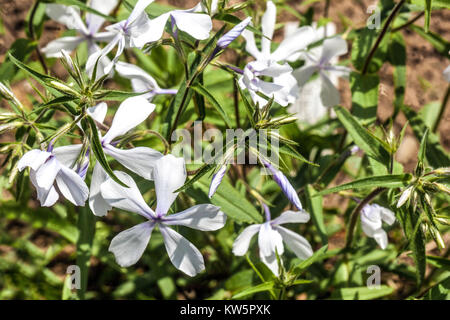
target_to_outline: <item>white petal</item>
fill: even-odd
[[[371,205],[365,205],[361,211],[361,226],[365,234],[370,237],[373,237],[373,234],[382,227],[382,222],[380,212],[375,206]]]
[[[149,32],[146,36],[146,41],[149,42],[153,42],[158,40],[162,37],[166,23],[170,16],[170,13],[165,13],[156,18],[151,20],[150,23],[150,28],[151,32]]]
[[[278,217],[273,220],[272,221],[273,224],[277,225],[289,223],[305,223],[309,221],[310,219],[310,214],[305,211],[285,211]]]
[[[160,224],[159,227],[164,239],[165,246],[169,257],[172,263],[175,267],[188,275],[192,277],[205,269],[204,265],[204,261],[202,256],[199,250],[191,243],[185,238],[175,231],[170,228]]]
[[[62,54],[61,51],[64,50],[71,52],[77,48],[79,44],[86,40],[85,38],[78,36],[71,36],[69,37],[65,37],[54,40],[48,43],[41,51],[49,58],[62,58]]]
[[[279,232],[271,226],[270,222],[265,222],[261,227],[260,232],[259,230],[258,244],[260,252],[260,256],[268,257],[272,256],[275,252],[276,249],[280,256],[284,251],[283,243],[282,238]]]
[[[109,205],[123,210],[140,214],[148,219],[152,219],[155,215],[153,211],[144,200],[134,180],[126,173],[118,171],[113,171],[119,179],[129,187],[127,188],[122,186],[110,178],[101,184],[100,188],[102,196]]]
[[[155,223],[148,221],[121,232],[113,238],[109,247],[109,251],[113,253],[118,264],[122,267],[127,267],[133,265],[139,260],[146,248],[150,240],[151,234]]]
[[[53,154],[58,161],[63,165],[71,169],[74,165],[79,156],[82,149],[82,144],[77,144],[75,145],[71,145],[54,148],[53,153]]]
[[[301,50],[305,50],[309,45],[317,40],[317,35],[313,28],[308,26],[306,26],[298,29],[292,34],[284,39],[273,53],[272,52],[271,58],[276,61],[286,60],[295,53]]]
[[[30,179],[32,183],[35,187],[37,191],[37,197],[40,202],[41,206],[45,207],[49,207],[56,203],[56,202],[59,198],[59,196],[56,190],[52,185],[50,189],[44,189],[38,186],[36,179],[36,173],[34,170],[30,170]]]
[[[245,50],[249,53],[256,59],[259,59],[257,58],[261,57],[261,53],[257,47],[256,44],[254,36],[254,33],[246,29],[242,32],[242,36],[245,38],[246,42],[246,46]]]
[[[164,224],[169,225],[180,225],[203,231],[213,231],[222,228],[225,224],[227,216],[220,210],[220,207],[215,206],[211,204],[199,204],[201,205],[196,205],[188,209],[181,212],[164,217]]]
[[[111,156],[128,169],[148,180],[153,180],[153,170],[156,162],[159,158],[163,157],[163,154],[153,149],[146,147],[138,147],[124,150],[116,148],[110,145],[106,145],[104,149],[105,153]]]
[[[450,82],[450,64],[444,71],[443,73],[444,77],[444,79],[448,82]]]
[[[260,258],[263,263],[277,276],[279,275],[279,268],[278,263],[275,252],[268,256],[262,256],[260,252]],[[281,258],[280,261],[281,263]]]
[[[60,191],[64,196],[64,197],[75,205],[80,206],[84,206],[89,194],[89,190],[86,184],[82,178],[74,171],[63,166],[56,177],[56,182]]]
[[[376,204],[371,205],[374,206],[379,210],[381,219],[386,223],[389,225],[391,225],[395,222],[396,218],[394,213],[390,210],[387,208],[380,206]]]
[[[127,21],[132,22],[138,18],[141,14],[145,12],[146,7],[152,3],[154,1],[152,0],[139,0],[135,5],[127,20]]]
[[[155,36],[153,33],[151,21],[148,16],[144,11],[132,24],[129,29],[128,33],[129,37],[129,41],[126,45],[129,47],[142,48],[147,42],[151,42]]]
[[[100,57],[106,57],[107,54],[112,51],[115,46],[121,41],[123,41],[123,36],[120,34],[116,34],[116,36],[102,49],[89,56],[85,67],[88,74],[91,75],[93,72],[98,59],[100,58],[97,68],[101,68],[101,60],[104,59]],[[104,67],[103,68],[103,73],[105,73],[105,68],[106,70],[108,66]]]
[[[263,55],[269,57],[271,49],[270,51],[271,40],[273,36],[275,26],[276,18],[276,7],[272,1],[267,1],[266,6],[266,10],[262,18],[261,25],[262,23],[262,32],[265,37],[262,37],[261,44],[262,51]]]
[[[138,96],[134,97],[128,98],[122,102],[115,115],[111,126],[109,130],[102,139],[106,143],[110,143],[113,139],[126,133],[137,126],[142,122],[152,113],[155,108],[155,105],[147,101],[144,97]]]
[[[57,175],[62,167],[58,160],[54,157],[50,157],[44,164],[40,166],[38,170],[36,170],[36,179],[38,186],[47,190],[52,186],[54,182]]]
[[[318,68],[314,65],[306,65],[308,66],[304,66],[299,69],[296,70],[292,73],[295,78],[296,78],[297,82],[300,87],[306,84],[306,82],[310,79],[313,74],[317,69]]]
[[[68,6],[56,4],[46,4],[46,14],[51,18],[56,21],[65,25],[70,29],[76,29],[85,35],[88,34],[88,31],[82,20],[80,16],[80,11],[77,7],[73,6]]]
[[[155,192],[156,190],[157,203],[156,214],[159,216],[165,215],[177,197],[178,193],[174,193],[174,191],[181,187],[185,182],[187,176],[185,167],[184,158],[177,158],[170,154],[169,154],[156,161],[154,170]]]
[[[119,61],[114,65],[116,70],[121,76],[131,80],[131,84],[134,92],[145,92],[150,90],[155,91],[159,90],[160,88],[155,79],[148,74],[147,72],[135,65]]]
[[[281,235],[283,239],[286,244],[296,255],[300,259],[304,260],[312,256],[313,252],[312,248],[308,241],[303,237],[296,233],[290,230],[280,226],[277,226],[276,229]]]
[[[105,216],[109,210],[113,209],[104,199],[101,193],[101,184],[107,180],[108,176],[107,174],[98,162],[97,162],[94,167],[92,175],[90,188],[89,193],[89,204],[90,208],[94,215],[99,216]]]
[[[47,159],[51,156],[51,153],[37,149],[33,149],[24,154],[17,164],[19,171],[22,171],[25,167],[29,167],[34,170],[37,170],[40,166],[44,164]]]
[[[384,230],[380,228],[374,233],[373,237],[378,244],[383,250],[386,249],[386,248],[388,244],[388,239],[387,234]]]
[[[413,186],[411,186],[409,187],[403,191],[397,203],[397,208],[401,207],[409,198],[413,190]]]
[[[193,13],[182,11],[175,10],[170,14],[174,20],[179,30],[186,32],[194,38],[200,40],[204,40],[208,38],[212,27],[212,22],[210,16],[205,14]]]
[[[103,123],[107,113],[107,105],[105,102],[101,102],[101,103],[87,109],[87,113],[96,121],[100,123]]]
[[[338,36],[324,40],[323,45],[323,49],[321,59],[322,62],[328,62],[334,57],[340,56],[346,54],[348,50],[347,43],[342,37]]]
[[[248,226],[242,232],[236,239],[233,244],[233,254],[237,256],[243,256],[248,250],[252,237],[257,233],[258,233],[261,227],[261,224],[256,224]]]
[[[116,6],[119,0],[91,0],[89,4],[90,7],[95,10],[106,15],[108,15]],[[86,11],[86,21],[90,34],[95,34],[99,30],[105,19],[102,17]]]
[[[340,102],[340,95],[338,89],[336,88],[328,77],[328,76],[322,72],[320,73],[322,82],[321,97],[322,102],[324,106],[328,107],[332,107],[338,105]]]

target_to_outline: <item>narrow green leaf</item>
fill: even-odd
[[[265,282],[256,286],[251,287],[243,290],[233,296],[232,299],[237,299],[248,296],[252,295],[259,292],[269,291],[273,289],[274,285],[274,281],[268,281],[270,282]]]
[[[351,72],[350,77],[350,86],[352,94],[352,114],[362,123],[366,124],[373,123],[376,119],[378,102],[379,82],[379,76],[376,74],[370,74],[362,75],[357,72]]]
[[[204,86],[197,82],[196,84],[191,87],[193,89],[200,94],[206,98],[220,115],[228,127],[229,128],[233,127],[231,121],[225,111],[222,107],[217,101],[214,97]]]
[[[390,175],[374,176],[360,179],[334,187],[324,190],[314,195],[313,197],[324,195],[350,189],[377,188],[375,187],[392,188],[396,188],[403,187],[408,185],[412,177],[410,174],[401,174],[397,175]]]
[[[306,204],[308,211],[311,215],[313,222],[316,227],[318,232],[321,239],[322,244],[324,245],[328,243],[328,238],[327,233],[324,222],[323,210],[322,203],[323,198],[321,196],[313,197],[317,192],[311,185],[307,185],[305,189],[306,200]]]
[[[358,146],[369,156],[375,159],[381,163],[387,165],[390,160],[390,156],[383,144],[369,132],[352,116],[348,110],[340,106],[334,107],[334,109],[342,125],[346,128],[350,135]]]
[[[370,300],[379,298],[390,295],[394,292],[394,289],[386,285],[382,285],[378,287],[365,287],[343,288],[337,289],[331,296],[332,299],[353,300]]]
[[[128,188],[128,186],[121,181],[114,173],[109,165],[109,164],[103,151],[102,145],[100,140],[98,131],[94,120],[89,116],[86,117],[90,130],[91,130],[90,143],[92,150],[95,155],[97,160],[108,175],[116,182],[123,186]]]
[[[329,244],[325,245],[315,252],[312,256],[305,260],[301,262],[301,263],[294,267],[293,271],[295,274],[300,275],[304,271],[311,265],[316,262],[321,260],[324,256],[328,248],[328,245]]]

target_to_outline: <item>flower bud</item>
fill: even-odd
[[[210,199],[214,194],[219,186],[226,172],[228,166],[224,165],[213,175],[213,177],[211,181],[208,197],[209,196]]]
[[[217,43],[217,47],[224,49],[234,40],[239,36],[241,35],[241,34],[251,21],[251,17],[247,17],[247,18],[235,26],[218,40]]]
[[[397,204],[397,208],[400,208],[410,197],[411,193],[413,189],[413,186],[411,186],[409,187],[403,191],[401,195]]]
[[[55,80],[53,80],[49,82],[49,85],[56,89],[57,90],[69,95],[78,97],[80,96],[78,92],[75,91],[75,90],[63,83]]]

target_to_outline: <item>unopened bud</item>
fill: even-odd
[[[48,84],[57,90],[72,96],[76,96],[78,97],[80,96],[78,92],[75,91],[75,90],[63,83],[55,80],[53,80]]]
[[[410,197],[411,193],[413,189],[413,186],[411,186],[409,187],[403,191],[401,195],[397,204],[397,208],[400,208]]]

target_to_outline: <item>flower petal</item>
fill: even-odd
[[[288,58],[294,54],[299,51],[304,50],[312,43],[318,40],[317,35],[315,31],[312,27],[307,26],[296,29],[296,31],[284,39],[273,53],[270,58],[276,61],[289,60]]]
[[[54,186],[52,186],[48,189],[47,190],[38,186],[36,179],[36,173],[34,170],[30,170],[30,179],[32,183],[35,187],[37,191],[37,197],[42,207],[49,207],[55,204],[56,202],[59,198],[59,196]]]
[[[109,179],[107,174],[98,162],[97,162],[94,167],[92,175],[90,188],[89,193],[89,204],[90,208],[94,215],[99,216],[105,216],[109,210],[113,209],[104,199],[101,193],[101,184]]]
[[[271,226],[270,222],[265,222],[267,223],[262,224],[260,231],[259,230],[258,244],[260,252],[260,256],[268,257],[274,254],[276,249],[279,256],[284,252],[284,248],[282,238],[279,232]]]
[[[290,230],[280,226],[274,227],[280,234],[283,240],[286,244],[296,255],[300,259],[304,260],[312,256],[313,252],[312,248],[308,241],[303,237],[296,233]]]
[[[53,156],[52,156],[42,165],[40,166],[38,170],[36,170],[36,179],[38,186],[47,190],[52,186],[54,182],[57,175],[62,167],[58,160]]]
[[[193,13],[179,10],[171,11],[171,15],[173,19],[174,19],[178,29],[187,33],[196,39],[200,40],[204,40],[208,38],[212,27],[212,23],[211,18],[208,14]]]
[[[153,149],[146,147],[138,147],[124,150],[116,148],[110,145],[106,145],[104,149],[105,153],[111,156],[128,169],[148,180],[153,180],[153,170],[156,162],[159,158],[163,157],[163,154]]]
[[[137,213],[148,219],[152,219],[155,215],[153,211],[144,200],[134,180],[126,173],[119,171],[113,171],[119,179],[129,187],[127,188],[122,186],[110,178],[109,178],[100,185],[101,194],[104,199],[110,206],[131,212]]]
[[[87,109],[87,113],[96,121],[100,123],[103,123],[107,113],[107,105],[105,102],[101,102],[101,103]]]
[[[199,250],[191,243],[185,238],[175,231],[170,228],[160,224],[159,227],[162,234],[167,252],[170,260],[175,267],[188,275],[192,277],[205,269],[204,265],[204,261],[202,256]]]
[[[367,205],[362,208],[360,218],[361,216],[361,225],[364,232],[367,236],[372,237],[377,230],[381,229],[382,225],[382,222],[380,212],[375,206],[371,205]]]
[[[225,225],[227,217],[220,209],[220,207],[209,204],[200,204],[192,207],[181,212],[164,217],[164,224],[169,225],[180,225],[199,230],[204,231],[212,231],[217,230],[221,228]]]
[[[118,45],[119,42],[123,41],[123,36],[120,34],[116,34],[114,38],[102,49],[94,53],[89,56],[85,66],[86,70],[86,72],[90,75],[92,75],[93,71],[98,59],[100,59],[97,68],[101,68],[101,62],[103,58],[107,56],[108,53],[112,51],[115,46]],[[106,74],[105,69],[109,68],[109,64],[108,66],[103,66],[103,74]]]
[[[272,224],[277,225],[289,223],[305,223],[309,221],[310,219],[310,214],[305,211],[297,211],[299,212],[293,211],[285,211],[278,217],[273,220],[272,219]]]
[[[305,85],[317,69],[318,68],[314,65],[306,65],[296,70],[292,73],[295,78],[296,78],[298,85],[299,86],[301,87]]]
[[[103,138],[103,142],[109,144],[113,139],[126,133],[141,123],[152,113],[155,108],[155,105],[147,101],[144,97],[137,96],[135,97],[128,98],[122,102],[115,115],[111,126],[109,130]]]
[[[80,206],[84,206],[89,194],[89,190],[86,184],[82,178],[74,171],[64,166],[61,166],[61,169],[56,177],[56,182],[60,191],[64,196],[64,197],[75,205]]]
[[[131,23],[132,22],[138,18],[141,14],[145,12],[146,7],[151,4],[154,0],[139,0],[135,5],[127,20],[128,21]]]
[[[158,217],[166,214],[179,193],[174,193],[174,191],[181,187],[185,182],[187,176],[185,167],[184,158],[177,158],[170,154],[169,154],[156,161],[154,169],[154,177],[157,202],[156,213]]]
[[[80,11],[77,7],[73,6],[68,6],[57,4],[52,4],[48,3],[45,10],[47,15],[54,20],[65,25],[70,29],[76,29],[85,35],[89,33],[80,16]]]
[[[303,210],[300,200],[296,191],[287,178],[281,171],[277,169],[269,163],[268,162],[264,162],[264,164],[268,170],[272,173],[274,181],[278,184],[283,192],[293,205],[294,204],[299,210]]]
[[[327,107],[332,107],[339,104],[340,102],[340,95],[338,90],[334,85],[329,78],[324,72],[320,72],[322,83],[322,85],[321,94],[320,94],[323,105]]]
[[[276,20],[276,7],[272,1],[267,1],[266,6],[266,10],[262,18],[261,24],[262,26],[262,32],[264,36],[261,41],[261,48],[262,53],[265,57],[269,57],[271,49],[270,48],[271,44],[271,40],[273,36]]]
[[[52,155],[50,152],[43,151],[38,149],[33,149],[24,154],[17,164],[19,171],[22,171],[25,167],[29,167],[34,170],[37,170],[40,166],[44,164],[47,159]]]
[[[54,40],[50,42],[43,48],[41,50],[45,55],[46,57],[51,58],[62,58],[62,54],[61,51],[64,50],[71,52],[77,48],[79,44],[86,40],[85,38],[78,36],[68,36],[70,37],[65,37]]]
[[[323,44],[323,48],[321,57],[321,61],[324,62],[328,62],[334,57],[340,56],[346,54],[348,50],[347,42],[341,37],[339,36],[335,36],[335,37],[327,39],[324,40]]]
[[[154,229],[155,223],[148,221],[121,232],[113,238],[109,247],[109,251],[113,253],[118,264],[122,267],[127,267],[133,265],[140,259],[150,240],[153,229]]]
[[[246,29],[242,32],[242,35],[246,41],[246,45],[245,50],[249,53],[256,59],[258,59],[262,55],[258,48],[257,48],[253,32]]]
[[[208,197],[211,198],[217,190],[227,170],[227,166],[225,165],[223,165],[213,176],[210,185]]]
[[[90,0],[89,5],[92,9],[96,10],[101,13],[108,15],[116,6],[119,0]],[[94,34],[98,31],[105,20],[103,17],[97,15],[90,12],[86,12],[86,21],[88,29],[90,34]]]
[[[388,239],[387,234],[384,230],[380,228],[373,234],[373,237],[378,244],[383,250],[387,248],[388,243]]]
[[[58,161],[63,165],[69,168],[73,168],[74,165],[79,156],[82,149],[82,144],[76,144],[74,145],[70,145],[54,148],[53,153],[53,154]]]
[[[247,227],[246,227],[236,239],[233,244],[233,254],[237,256],[243,256],[248,250],[252,237],[257,233],[258,233],[262,225],[260,224],[255,224]]]
[[[263,263],[277,276],[279,276],[279,268],[278,263],[275,252],[268,256],[262,256],[260,252],[260,258]]]

